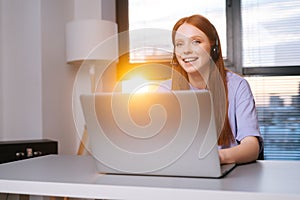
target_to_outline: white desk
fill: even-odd
[[[268,199],[277,200],[300,199],[300,162],[294,161],[259,161],[255,163],[239,166],[224,178],[220,179],[189,178],[169,177],[103,175],[97,174],[93,158],[86,156],[65,156],[51,155],[10,163],[0,164],[0,193],[5,193],[24,194],[46,196],[63,196],[83,198],[114,199],[165,199],[210,199],[250,200],[257,199]]]

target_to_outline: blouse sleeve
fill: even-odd
[[[260,133],[256,108],[254,98],[249,85],[247,81],[244,79],[240,84],[238,88],[237,89],[235,97],[236,104],[236,117],[235,115],[236,123],[236,139],[239,144],[242,139],[243,139],[248,136],[254,136],[258,138],[260,143],[260,148],[262,152],[263,145],[263,141]]]

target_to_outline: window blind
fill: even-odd
[[[300,76],[281,76],[263,77],[257,76],[255,77],[246,77],[251,87],[256,103],[259,124],[261,133],[264,139],[265,149],[264,148],[265,159],[270,160],[300,160]]]
[[[290,0],[279,0],[275,1],[271,0],[241,0],[242,29],[243,61],[243,67],[265,67],[288,66],[295,66],[300,64],[300,1]]]

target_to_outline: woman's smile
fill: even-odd
[[[190,63],[195,61],[199,59],[199,57],[189,57],[181,59],[186,63]]]

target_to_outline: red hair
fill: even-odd
[[[224,61],[222,57],[221,47],[218,34],[215,28],[208,19],[200,15],[194,15],[182,18],[174,25],[172,35],[172,40],[174,47],[172,64],[172,90],[186,90],[190,88],[189,83],[188,76],[186,72],[178,63],[177,59],[175,55],[175,46],[174,44],[176,32],[181,25],[185,23],[192,25],[204,32],[210,41],[211,49],[214,45],[217,50],[218,55],[214,59],[214,65],[210,69],[210,74],[209,79],[207,85],[212,97],[213,102],[214,106],[214,112],[216,120],[216,124],[218,136],[218,144],[227,147],[234,141],[234,137],[231,130],[228,117],[228,91],[226,73],[226,69],[224,65]]]

